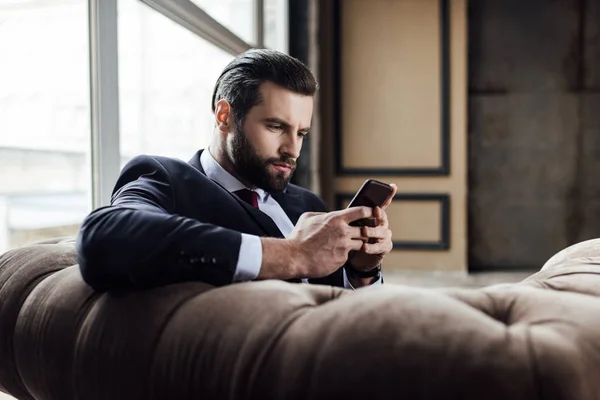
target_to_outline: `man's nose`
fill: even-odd
[[[291,158],[296,159],[300,156],[300,152],[302,147],[302,137],[296,134],[286,135],[287,137],[286,141],[282,144],[281,152]]]

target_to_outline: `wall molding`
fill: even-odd
[[[440,216],[439,237],[439,241],[393,241],[394,250],[428,250],[433,251],[450,249],[450,195],[446,193],[397,193],[391,202],[400,202],[404,201],[417,202],[439,202],[441,214]],[[350,201],[354,197],[355,193],[337,193],[335,199],[336,209],[342,210],[344,201]]]
[[[440,112],[441,122],[440,131],[441,163],[439,167],[429,167],[370,168],[348,168],[343,165],[343,159],[342,93],[342,67],[341,63],[342,25],[342,0],[334,0],[334,97],[334,115],[335,125],[334,140],[336,173],[340,176],[375,175],[386,176],[450,176],[450,0],[439,0],[440,38],[440,98],[441,108]]]

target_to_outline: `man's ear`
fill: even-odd
[[[215,118],[217,127],[221,132],[226,133],[230,133],[232,126],[232,120],[231,107],[227,100],[221,98],[215,105]]]

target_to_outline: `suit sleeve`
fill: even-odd
[[[135,287],[150,287],[185,281],[201,281],[218,286],[232,283],[241,243],[241,233],[176,215],[173,185],[166,170],[158,160],[144,155],[133,160],[124,168],[114,190],[111,205],[95,210],[84,220],[77,239],[77,256],[83,278],[90,286],[100,290],[110,290]]]

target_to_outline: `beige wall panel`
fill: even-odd
[[[343,166],[361,168],[437,167],[441,165],[440,154],[441,119],[440,114],[440,34],[438,1],[421,0],[342,0],[342,92]]]
[[[439,259],[444,262],[444,270],[467,270],[467,264],[467,83],[467,0],[451,0],[450,31],[450,108],[451,122],[450,135],[451,169],[452,175],[448,180],[450,184],[450,231],[450,250],[448,256],[438,255]],[[414,256],[406,254],[406,266],[410,265]]]
[[[445,262],[445,269],[467,270],[467,135],[467,89],[468,85],[467,76],[467,0],[451,0],[451,48],[451,90],[450,94],[451,108],[451,176],[449,180],[451,184],[451,228],[450,232],[451,250],[448,258]]]
[[[406,192],[445,193],[456,190],[457,182],[446,177],[432,177],[428,178],[410,177],[397,177],[370,175],[367,177],[337,177],[335,187],[337,193],[355,193],[365,180],[370,178],[389,183],[395,183],[398,187],[398,192],[402,193]]]
[[[383,266],[384,273],[387,271],[414,270],[425,271],[467,271],[463,266],[457,266],[457,256],[451,252],[437,251],[393,251],[384,259]]]
[[[390,228],[392,229],[394,241],[417,241],[436,242],[441,240],[440,233],[441,207],[440,202],[434,201],[405,201],[398,201],[392,203],[388,208]]]
[[[467,232],[466,201],[467,188],[466,119],[467,84],[466,67],[467,56],[466,39],[466,0],[452,0],[450,10],[450,56],[450,101],[451,128],[450,135],[450,176],[432,177],[378,176],[348,177],[335,177],[334,192],[354,194],[366,178],[370,178],[398,184],[399,193],[446,194],[450,195],[450,249],[429,251],[395,250],[384,261],[384,270],[425,270],[466,271]],[[381,130],[358,139],[357,132],[368,126],[378,126],[378,120],[368,113],[360,129],[348,126],[348,109],[344,108],[343,132],[345,167],[400,167],[439,166],[439,49],[435,47],[435,60],[420,59],[419,71],[411,71],[400,77],[388,76],[388,82],[377,87],[379,94],[386,93],[389,99],[407,76],[418,82],[422,74],[428,74],[437,82],[423,94],[436,99],[435,105],[429,106],[432,112],[427,118],[435,120],[435,130],[423,116],[416,129],[420,132],[431,132],[431,137],[423,138],[423,144],[418,140],[397,135],[398,129]],[[392,49],[402,47],[395,42],[388,42],[389,37],[381,39],[381,25],[388,25],[391,17],[400,7],[405,11],[392,22],[395,30],[404,26],[415,27],[415,17],[422,24],[426,19],[437,26],[430,34],[437,39],[438,19],[437,14],[439,1],[435,0],[377,0],[373,2],[357,0],[343,0],[344,10],[363,15],[373,23],[372,30],[363,29],[361,40],[351,28],[343,32],[344,46],[386,42],[384,49],[378,53],[376,64],[371,57],[374,50],[368,46],[355,47],[353,58],[343,58],[343,69],[347,69],[349,64],[360,64],[350,67],[351,71],[361,71],[365,75],[381,73],[377,68],[386,68],[401,61]],[[391,207],[389,211],[394,237],[421,234],[436,235],[435,240],[439,239],[439,210],[436,219],[432,211],[418,213],[405,210]],[[343,96],[344,107],[357,97],[369,97],[371,89],[364,84],[359,90],[344,77]],[[356,149],[375,148],[381,140],[391,149],[385,150],[378,149],[375,154],[368,154],[372,160],[355,162],[346,153],[352,146]],[[422,38],[425,48],[433,47],[430,40],[422,34],[413,37],[414,45],[418,47]],[[415,154],[428,153],[427,164],[412,161]],[[403,154],[400,160],[397,152],[392,151],[390,143],[401,143]],[[420,104],[406,103],[406,109],[418,113]],[[428,233],[419,233],[420,226],[428,225]],[[353,72],[358,80],[360,74]],[[360,55],[365,50],[369,55]],[[358,113],[357,109],[352,109],[352,113]],[[400,115],[397,111],[390,115]]]
[[[393,233],[393,241],[401,241],[436,242],[441,240],[440,234],[441,206],[440,202],[436,201],[394,201],[387,210],[390,227]],[[348,205],[349,201],[343,203],[344,208]]]

